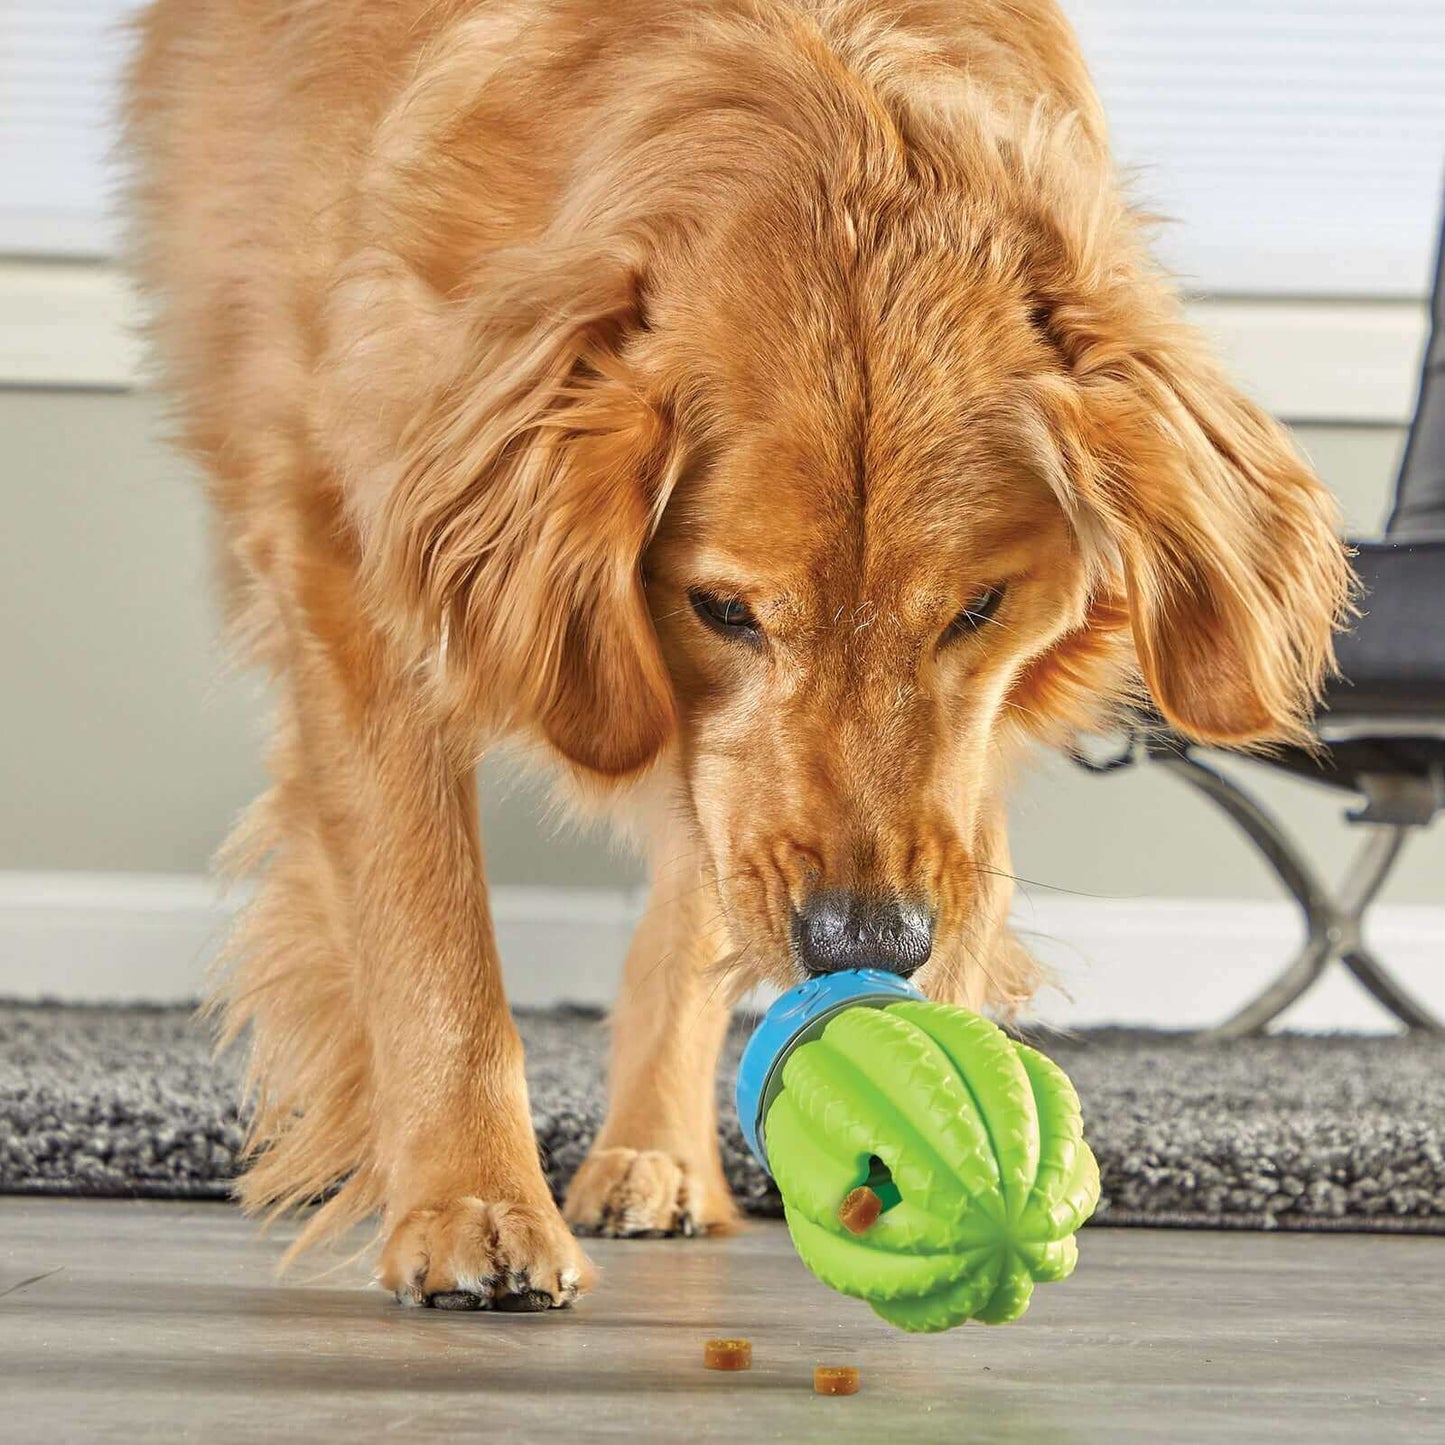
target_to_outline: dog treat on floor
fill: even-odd
[[[843,1366],[817,1365],[814,1369],[814,1392],[821,1395],[837,1396],[857,1394],[859,1388],[859,1371],[857,1367],[849,1365]]]
[[[727,1371],[737,1371],[750,1369],[752,1360],[752,1347],[749,1340],[738,1338],[720,1338],[707,1340],[704,1351],[704,1366],[709,1369]]]
[[[882,1199],[866,1184],[852,1190],[844,1199],[839,1207],[838,1213],[840,1222],[854,1235],[861,1235],[876,1223],[882,1212]]]

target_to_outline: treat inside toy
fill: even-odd
[[[876,1156],[869,1156],[868,1173],[864,1182],[849,1192],[838,1207],[838,1219],[851,1234],[858,1235],[866,1233],[886,1211],[900,1203],[901,1195],[886,1164]]]
[[[862,1235],[876,1223],[882,1212],[880,1197],[865,1185],[854,1189],[844,1199],[838,1209],[839,1220],[851,1234]]]

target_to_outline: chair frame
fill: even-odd
[[[1265,990],[1209,1033],[1214,1037],[1235,1038],[1260,1033],[1319,979],[1336,959],[1391,1014],[1410,1029],[1441,1034],[1445,1025],[1393,977],[1370,949],[1364,937],[1367,916],[1412,834],[1426,828],[1445,808],[1445,755],[1445,717],[1438,706],[1420,709],[1424,716],[1392,716],[1389,688],[1385,704],[1371,703],[1368,689],[1336,710],[1321,708],[1312,723],[1319,757],[1292,750],[1277,761],[1296,777],[1347,790],[1364,801],[1346,817],[1366,834],[1338,889],[1330,890],[1291,840],[1278,820],[1233,780],[1200,757],[1200,747],[1174,733],[1158,714],[1142,713],[1125,723],[1125,746],[1114,757],[1090,758],[1075,748],[1075,760],[1092,771],[1105,772],[1135,763],[1141,754],[1203,794],[1233,821],[1268,863],[1303,913],[1306,939],[1293,959]],[[1442,220],[1430,302],[1430,326],[1417,397],[1384,537],[1379,544],[1361,544],[1360,555],[1438,545],[1445,537],[1445,224]],[[1395,769],[1389,747],[1346,750],[1347,743],[1386,744],[1393,739],[1403,743]],[[1327,773],[1332,745],[1349,766]],[[1340,664],[1347,677],[1352,671],[1342,648]],[[1369,716],[1378,705],[1386,716]]]
[[[1384,1008],[1410,1030],[1445,1033],[1445,1025],[1394,978],[1364,940],[1365,920],[1411,836],[1429,825],[1445,807],[1445,769],[1426,776],[1365,776],[1357,780],[1364,804],[1346,817],[1367,833],[1337,889],[1329,888],[1291,839],[1278,819],[1239,785],[1198,756],[1198,749],[1171,731],[1141,725],[1129,733],[1123,750],[1102,762],[1077,753],[1076,760],[1089,771],[1106,772],[1134,764],[1141,754],[1205,796],[1228,816],[1256,848],[1302,911],[1305,941],[1285,968],[1262,992],[1203,1036],[1228,1039],[1257,1035],[1317,982],[1336,959]]]

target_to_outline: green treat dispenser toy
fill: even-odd
[[[791,1237],[805,1265],[830,1288],[867,1301],[881,1317],[903,1330],[935,1333],[974,1319],[994,1325],[1014,1320],[1027,1309],[1035,1283],[1066,1279],[1077,1261],[1076,1231],[1095,1209],[1099,1190],[1098,1164],[1083,1136],[1078,1096],[1061,1068],[975,1012],[928,1001],[897,974],[857,969],[811,979],[778,998],[759,1023],[740,1062],[735,1096],[747,1143],[781,1190]],[[843,1205],[856,1198],[867,1203],[860,1224]]]

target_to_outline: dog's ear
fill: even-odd
[[[605,776],[622,776],[649,764],[669,739],[676,721],[674,697],[645,598],[641,558],[667,490],[668,441],[656,416],[621,383],[610,383],[594,373],[587,382],[574,377],[572,397],[529,444],[540,454],[529,465],[557,469],[549,490],[552,500],[525,557],[513,564],[510,585],[500,590],[514,610],[509,624],[484,626],[474,619],[473,636],[487,637],[491,656],[512,652],[529,627],[534,641],[512,660],[523,665],[515,684],[549,743],[573,763]]]
[[[425,439],[388,499],[379,540],[450,638],[447,669],[460,678],[482,716],[501,702],[508,711],[502,722],[535,727],[568,761],[605,776],[627,775],[649,763],[669,738],[676,718],[673,696],[644,595],[641,560],[665,496],[668,447],[662,422],[630,384],[618,357],[629,319],[614,312],[530,341],[533,374],[520,376],[499,357],[503,386],[489,364],[453,416]]]
[[[1332,498],[1294,449],[1285,431],[1230,383],[1161,283],[1150,277],[1081,304],[1036,309],[1035,319],[1062,354],[1072,381],[1066,426],[1067,485],[1121,560],[1135,646],[1145,681],[1162,713],[1185,734],[1204,741],[1236,745],[1297,740],[1333,660],[1333,634],[1347,612],[1352,578]]]
[[[512,64],[529,46],[547,48],[550,36],[508,15],[458,20],[446,46],[434,47],[379,128],[360,193],[354,250],[332,278],[321,317],[323,393],[316,421],[355,523],[377,618],[431,683],[431,694],[461,727],[539,735],[574,765],[613,778],[641,769],[662,749],[675,727],[675,702],[646,603],[640,562],[671,485],[673,440],[644,382],[636,351],[648,341],[642,287],[656,235],[655,167],[624,165],[630,153],[598,129],[596,165],[579,167],[541,135],[521,169],[505,138],[520,133],[518,114],[533,114],[537,68],[564,64],[550,53]]]
[[[473,295],[445,297],[392,253],[364,255],[332,293],[330,326],[347,344],[335,357],[326,430],[346,470],[347,502],[359,530],[373,605],[388,633],[431,675],[445,709],[482,729],[538,732],[569,761],[603,776],[622,776],[644,767],[666,743],[675,723],[674,699],[646,604],[640,561],[666,496],[670,450],[668,431],[633,376],[626,353],[644,328],[632,262],[570,252],[561,258],[545,256]]]
[[[313,318],[322,386],[311,421],[359,535],[377,615],[420,667],[444,650],[437,686],[446,710],[487,727],[531,730],[583,768],[614,777],[642,768],[675,729],[675,702],[645,602],[640,564],[683,453],[667,417],[689,414],[683,368],[668,358],[666,326],[649,335],[640,277],[671,301],[682,296],[691,261],[758,187],[760,165],[791,176],[798,147],[778,144],[778,108],[739,105],[735,64],[703,65],[680,37],[671,61],[630,76],[621,93],[608,81],[617,59],[585,28],[570,39],[534,22],[527,7],[462,7],[447,29],[419,51],[407,83],[378,123],[346,208],[346,247]],[[765,59],[746,27],[723,27],[716,38],[752,66]],[[791,109],[815,120],[832,145],[838,118],[806,103]],[[782,58],[773,91],[797,79]]]

